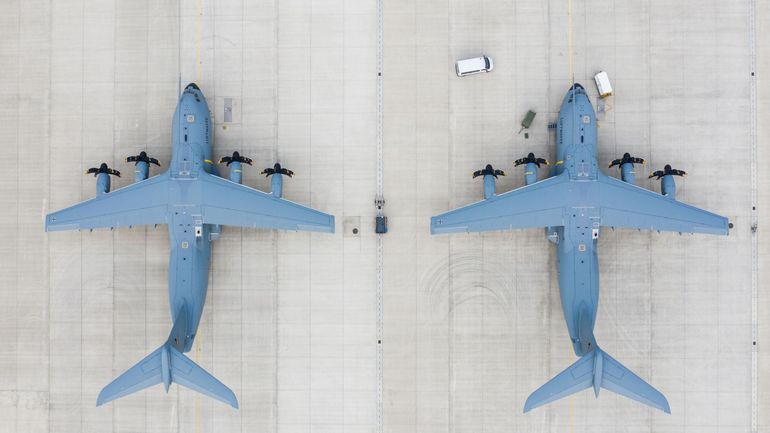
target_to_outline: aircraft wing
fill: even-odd
[[[47,215],[45,226],[46,231],[76,230],[102,228],[113,228],[153,224],[166,224],[166,219],[168,196],[168,175],[165,173],[137,183],[133,184]]]
[[[571,191],[566,173],[552,177],[490,198],[431,218],[431,234],[438,234],[458,232],[480,232],[564,225],[564,208],[569,198]]]
[[[728,235],[728,218],[677,201],[673,199],[605,175],[600,175],[598,180],[601,205],[601,225],[610,227],[629,228],[686,233],[700,233]]]
[[[291,230],[299,231],[334,232],[335,228],[334,216],[315,210],[249,187],[235,183],[214,175],[201,176],[202,186],[202,196],[201,205],[204,222],[208,224],[218,224],[234,226]]]

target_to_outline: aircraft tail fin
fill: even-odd
[[[114,380],[101,391],[97,399],[97,406],[101,405],[162,382],[167,392],[171,382],[174,382],[208,396],[224,402],[238,409],[238,403],[235,395],[230,389],[183,354],[171,344],[167,342]]]
[[[525,403],[524,412],[557,400],[587,388],[592,387],[597,398],[601,387],[616,393],[669,413],[670,409],[668,402],[664,395],[606,353],[597,347],[585,355],[531,394]]]

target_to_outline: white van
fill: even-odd
[[[608,75],[605,71],[601,71],[594,76],[595,80],[600,97],[603,98],[612,95],[613,90],[612,89]]]
[[[456,61],[456,72],[458,77],[492,71],[494,66],[491,58],[484,55],[480,57]]]

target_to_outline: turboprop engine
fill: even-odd
[[[478,170],[473,173],[473,178],[483,176],[484,182],[484,198],[488,199],[494,196],[496,192],[496,187],[495,182],[498,176],[505,176],[504,171],[493,168],[491,164],[487,164],[485,168],[481,170]]]
[[[139,154],[134,156],[130,156],[126,158],[126,162],[135,162],[134,182],[139,182],[147,179],[149,175],[149,164],[154,164],[157,166],[161,166],[160,162],[156,159],[148,156],[146,152],[143,151]]]
[[[272,168],[267,168],[262,171],[261,174],[265,174],[267,178],[268,177],[273,176],[271,180],[271,194],[276,197],[281,198],[282,196],[282,176],[285,175],[289,177],[293,176],[294,172],[282,167],[280,163],[276,163]]]
[[[608,168],[612,168],[614,166],[618,166],[621,172],[621,179],[625,182],[635,184],[635,179],[634,164],[646,164],[643,158],[632,157],[629,153],[624,153],[622,158],[613,160],[609,165]]]
[[[111,184],[110,179],[110,175],[120,177],[120,172],[116,170],[109,168],[106,163],[102,163],[98,168],[93,167],[87,170],[84,174],[93,174],[96,179],[96,195],[99,196],[110,192],[110,188]]]
[[[246,157],[240,155],[236,150],[230,157],[225,157],[221,158],[219,162],[220,164],[224,163],[230,168],[229,179],[233,182],[240,184],[242,183],[242,164],[252,165],[252,161],[250,158]]]
[[[682,170],[674,169],[668,164],[664,168],[664,170],[659,170],[654,172],[649,175],[649,178],[655,178],[661,181],[661,194],[672,199],[675,199],[676,193],[676,184],[673,176],[686,176],[686,172]]]
[[[548,165],[548,161],[542,158],[536,158],[534,153],[530,152],[526,157],[514,161],[514,167],[521,165],[526,165],[525,170],[525,177],[524,175],[525,184],[528,185],[537,182],[538,174],[538,169],[542,163],[542,165]]]

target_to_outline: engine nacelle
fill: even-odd
[[[242,183],[242,165],[239,161],[235,161],[230,164],[229,179],[233,182],[240,184]]]
[[[496,180],[498,176],[505,176],[505,173],[501,170],[497,170],[493,168],[491,164],[487,164],[484,169],[475,171],[473,174],[473,178],[483,176],[484,186],[484,199],[488,199],[494,196],[496,192]]]
[[[619,159],[614,160],[609,164],[609,168],[615,166],[619,166],[621,173],[621,179],[625,182],[635,184],[635,172],[634,170],[635,164],[643,164],[646,162],[641,158],[633,157],[628,153],[624,153],[623,157]]]
[[[483,182],[484,180],[484,199],[488,199],[492,197],[496,194],[496,177],[493,175],[484,175]]]
[[[140,161],[135,164],[134,179],[134,183],[139,182],[147,179],[149,175],[149,163],[142,161]]]
[[[272,176],[271,181],[271,194],[276,197],[281,198],[282,196],[282,179],[283,175],[278,173]]]
[[[524,181],[525,179],[525,185],[529,185],[537,182],[538,176],[538,166],[534,163],[526,163]]]
[[[666,175],[661,178],[661,191],[662,195],[675,199],[676,193],[676,183],[672,175]]]
[[[242,164],[246,164],[251,165],[252,161],[251,159],[240,155],[236,150],[230,157],[225,157],[221,158],[219,162],[220,164],[224,163],[230,168],[229,175],[229,180],[236,183],[241,184],[242,182]]]
[[[147,179],[149,176],[149,165],[154,164],[160,167],[160,163],[157,159],[149,157],[145,151],[143,151],[139,154],[134,156],[130,156],[126,158],[126,162],[135,162],[134,182],[140,182]]]
[[[526,157],[514,161],[514,166],[525,165],[525,170],[524,177],[525,185],[530,185],[537,182],[538,178],[538,169],[542,163],[542,165],[548,165],[548,161],[542,158],[535,157],[534,153],[530,152]]]
[[[294,173],[292,171],[282,167],[280,163],[276,163],[272,168],[267,168],[262,171],[261,174],[265,174],[267,178],[268,177],[272,176],[271,183],[271,194],[276,197],[281,198],[282,196],[282,177],[285,175],[289,177],[292,177]]]
[[[655,178],[661,181],[661,194],[675,200],[676,192],[676,183],[673,176],[686,176],[686,172],[682,170],[674,169],[669,165],[666,165],[663,170],[656,171],[650,174],[649,178]]]
[[[90,168],[84,173],[89,174],[93,174],[96,179],[96,193],[97,197],[110,192],[111,184],[110,176],[112,175],[120,177],[120,172],[116,170],[109,168],[106,163],[102,163],[99,168]]]
[[[109,193],[111,188],[111,184],[110,175],[106,173],[100,173],[96,175],[96,195],[99,196],[103,194]]]
[[[620,166],[621,174],[621,179],[625,182],[635,184],[635,178],[634,163],[625,163]]]

